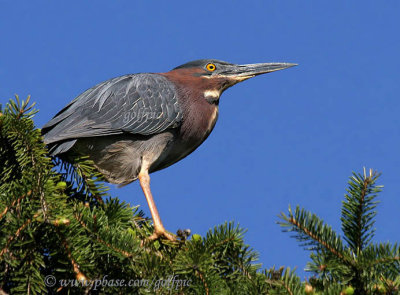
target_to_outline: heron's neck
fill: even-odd
[[[224,89],[222,82],[217,79],[211,79],[204,77],[195,76],[191,73],[184,73],[188,70],[181,69],[179,70],[175,70],[165,73],[160,73],[175,84],[177,88],[178,95],[182,97],[187,97],[190,101],[199,100],[204,100],[213,105],[218,105],[220,96]]]

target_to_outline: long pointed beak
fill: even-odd
[[[235,80],[242,81],[250,78],[255,76],[280,70],[286,69],[298,65],[293,63],[256,63],[258,64],[253,64],[235,65],[220,74],[229,77]]]

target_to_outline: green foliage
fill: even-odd
[[[287,294],[291,295],[312,294],[336,295],[350,293],[353,289],[355,294],[398,294],[400,282],[399,258],[400,246],[387,243],[373,244],[376,198],[382,187],[375,185],[378,175],[371,172],[367,175],[354,174],[350,180],[342,211],[342,222],[343,238],[316,215],[298,207],[294,211],[289,207],[289,215],[281,214],[283,230],[294,232],[301,245],[311,252],[311,261],[306,268],[315,275],[303,283],[293,269],[283,267],[264,269],[257,263],[258,253],[244,243],[244,230],[232,222],[211,228],[205,236],[195,234],[190,240],[184,232],[176,243],[162,240],[148,241],[153,229],[151,222],[138,208],[109,195],[102,178],[88,158],[59,159],[50,157],[42,140],[40,130],[35,128],[32,119],[36,112],[28,99],[21,102],[17,96],[16,101],[10,101],[0,113],[0,294],[201,294]]]
[[[344,238],[353,252],[358,253],[363,250],[365,246],[367,246],[373,237],[375,231],[373,227],[376,214],[375,208],[377,203],[374,201],[381,190],[383,186],[376,186],[375,183],[379,175],[375,173],[370,172],[370,176],[367,178],[364,170],[364,175],[354,173],[349,182],[348,194],[345,195],[345,201],[343,201],[342,215],[341,219],[342,223],[342,229],[344,234]]]
[[[307,265],[307,270],[315,274],[309,281],[315,290],[327,292],[327,288],[340,285],[342,290],[342,294],[351,293],[354,288],[354,294],[399,294],[400,284],[400,249],[398,244],[381,243],[375,244],[371,242],[375,231],[373,227],[376,214],[377,196],[383,187],[376,184],[379,174],[370,170],[368,175],[364,169],[363,174],[353,174],[349,181],[349,187],[343,203],[341,222],[344,236],[340,236],[329,226],[324,223],[318,216],[298,207],[293,211],[289,206],[289,214],[280,213],[281,223],[284,231],[295,232],[294,237],[299,241],[300,245],[311,251],[310,257],[312,261]]]
[[[102,293],[109,294],[294,294],[304,286],[291,270],[276,272],[272,270],[262,271],[256,262],[258,254],[243,242],[244,230],[232,223],[227,223],[210,230],[204,237],[197,235],[188,240],[184,234],[176,243],[160,240],[151,242],[147,240],[153,229],[150,220],[144,217],[142,212],[117,198],[109,196],[101,175],[96,170],[88,158],[61,159],[49,157],[39,130],[35,128],[32,118],[36,112],[29,104],[29,99],[21,102],[17,96],[16,101],[10,101],[0,115],[0,294],[41,294],[45,293],[92,294]]]

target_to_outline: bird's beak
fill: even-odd
[[[289,68],[298,65],[293,63],[259,63],[255,64],[233,65],[233,66],[221,73],[221,75],[228,77],[239,82],[253,77],[259,75]]]

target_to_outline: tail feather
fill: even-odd
[[[75,139],[66,141],[60,143],[60,142],[55,143],[50,146],[49,151],[51,156],[56,156],[56,155],[64,153],[71,149],[76,142],[78,140]]]

